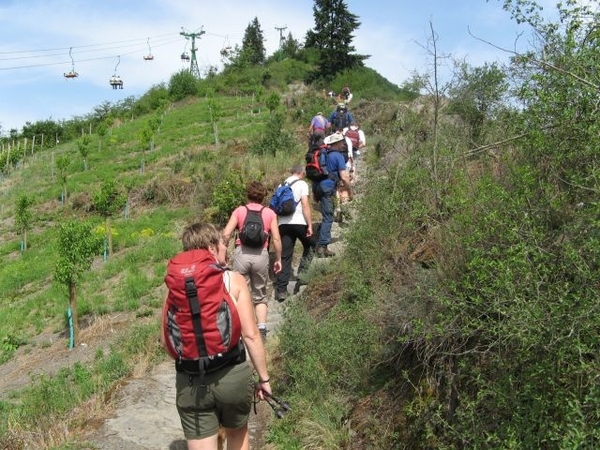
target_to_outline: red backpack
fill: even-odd
[[[360,136],[358,129],[354,130],[350,128],[345,132],[345,137],[348,137],[351,141],[352,142],[353,150],[359,148]]]
[[[241,322],[234,302],[230,294],[226,291],[223,275],[226,269],[216,263],[211,253],[204,249],[181,252],[168,262],[165,283],[169,289],[163,316],[162,330],[169,353],[176,361],[176,370],[189,373],[210,373],[223,367],[245,361],[245,352],[241,338]]]
[[[327,167],[327,157],[328,147],[324,144],[313,148],[308,153],[307,151],[305,158],[306,162],[305,171],[307,178],[313,181],[321,181],[329,178],[329,173]]]

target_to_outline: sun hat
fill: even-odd
[[[326,137],[324,140],[324,144],[329,145],[343,140],[344,138],[342,134],[338,133],[335,133],[331,135]]]

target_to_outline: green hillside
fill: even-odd
[[[367,169],[345,239],[345,254],[309,271],[306,290],[289,307],[271,358],[273,385],[294,406],[287,418],[270,424],[267,440],[271,449],[594,449],[600,446],[599,279],[598,177],[600,138],[598,123],[598,36],[594,11],[566,4],[559,24],[547,23],[520,2],[506,2],[517,18],[534,26],[546,44],[513,58],[510,67],[457,65],[455,81],[440,87],[433,73],[422,77],[423,94],[414,100],[367,69],[346,72],[355,95],[351,108],[368,135],[368,147],[362,162]],[[87,220],[104,237],[105,219],[94,212],[94,193],[112,179],[129,201],[126,208],[111,217],[114,253],[107,258],[97,251],[90,271],[84,272],[77,294],[82,337],[102,342],[91,359],[56,369],[53,376],[35,377],[26,390],[4,395],[0,405],[0,441],[6,448],[69,448],[64,428],[77,432],[93,409],[101,407],[122,379],[148,369],[163,358],[156,337],[166,259],[178,250],[177,233],[190,220],[203,219],[220,224],[241,200],[244,181],[261,178],[272,189],[292,163],[303,161],[307,124],[314,112],[334,107],[322,93],[323,85],[302,83],[305,74],[288,61],[289,70],[252,68],[202,81],[193,95],[133,118],[116,119],[103,139],[92,129],[87,171],[74,141],[35,153],[9,170],[2,183],[0,295],[3,381],[14,379],[9,366],[45,350],[48,361],[58,361],[55,343],[43,337],[60,332],[61,345],[68,345],[64,313],[69,300],[65,288],[53,281],[58,226],[69,219]],[[14,206],[24,194],[33,198],[28,248],[21,253]],[[116,312],[122,319],[110,334],[102,326],[105,317]],[[66,163],[67,201],[61,203],[62,181],[58,161]],[[47,438],[31,437],[30,429],[47,430]]]

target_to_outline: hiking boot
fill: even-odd
[[[286,300],[287,296],[287,292],[283,292],[283,291],[281,292],[277,292],[275,298],[278,302],[282,302]]]
[[[259,332],[263,343],[265,343],[267,339],[267,329],[265,328],[259,328]]]
[[[336,210],[335,218],[335,222],[340,223],[340,225],[343,221],[343,213],[341,209],[337,211]]]
[[[326,247],[328,246],[320,246],[318,247],[317,248],[316,257],[319,258],[324,258],[331,257],[335,256],[335,253],[331,251]]]

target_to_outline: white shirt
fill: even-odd
[[[302,196],[309,196],[309,186],[304,180],[300,179],[295,175],[293,175],[284,180],[289,184],[298,179],[291,187],[294,196],[294,200],[297,204],[294,213],[288,216],[278,216],[278,224],[281,225],[285,224],[302,225],[307,225],[305,218],[304,218],[301,200]]]

